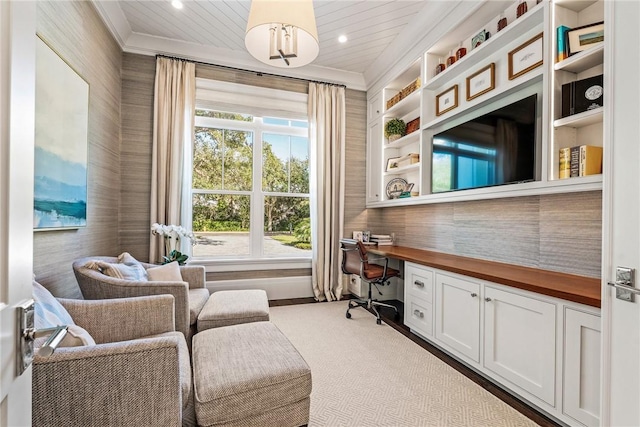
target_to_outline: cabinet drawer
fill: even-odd
[[[424,335],[433,336],[433,309],[432,304],[419,298],[412,297],[406,301],[405,306],[404,323],[412,329]]]
[[[409,294],[425,300],[429,303],[433,303],[433,272],[412,264],[407,263],[405,269],[406,269],[405,280],[405,288]]]

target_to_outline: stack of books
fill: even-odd
[[[559,158],[560,167],[559,168],[559,178],[562,179],[602,173],[602,147],[583,145],[573,147],[560,149]]]
[[[375,235],[371,235],[370,241],[377,244],[378,246],[387,245],[392,245],[393,241],[390,235],[383,235],[373,234]]]

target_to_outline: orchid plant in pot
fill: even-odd
[[[162,236],[164,239],[166,255],[163,258],[162,264],[166,264],[175,261],[177,261],[179,265],[185,265],[189,255],[184,254],[179,251],[181,238],[188,238],[193,246],[195,243],[195,236],[192,232],[181,226],[173,225],[167,225],[155,223],[151,227],[151,233],[154,235]]]

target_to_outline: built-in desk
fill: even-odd
[[[459,256],[408,247],[396,246],[382,246],[376,247],[368,246],[367,251],[375,254],[416,263],[435,268],[517,288],[592,306],[601,307],[601,283],[599,279],[532,268]]]

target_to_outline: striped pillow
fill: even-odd
[[[33,281],[33,285],[32,292],[34,300],[34,325],[37,330],[65,325],[69,327],[66,335],[58,347],[70,347],[96,345],[95,341],[87,331],[81,327],[75,324],[69,313],[49,291],[37,282]],[[44,337],[35,339],[34,346],[37,348],[41,347],[46,341],[48,337]]]
[[[87,261],[84,267],[99,271],[108,276],[120,279],[134,281],[147,281],[147,276],[143,267],[132,266],[121,263],[110,263],[98,260]]]

